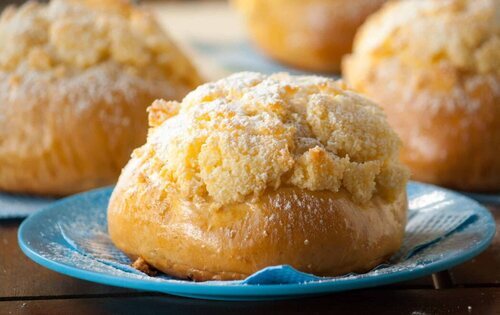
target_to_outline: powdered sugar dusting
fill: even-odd
[[[163,31],[149,12],[119,0],[113,0],[101,2],[96,1],[74,0],[69,1],[53,0],[48,5],[30,1],[17,9],[10,7],[0,17],[0,71],[10,72],[16,69],[23,72],[42,71],[71,74],[72,70],[92,67],[104,62],[113,61],[136,72],[141,76],[145,76],[155,68],[161,72],[165,79],[192,87],[199,83],[199,78],[191,65]]]
[[[474,1],[456,0],[412,0],[388,3],[363,26],[354,44],[354,54],[370,55],[375,58],[382,57],[397,57],[416,67],[423,64],[433,64],[445,61],[462,70],[485,73],[490,72],[499,73],[500,69],[498,60],[500,44],[498,40],[500,30],[497,24],[497,18],[500,11],[500,3],[495,0],[478,0]],[[428,36],[431,31],[433,36]]]
[[[66,1],[54,0],[47,4],[29,2],[17,9],[11,7],[5,11],[0,19],[0,95],[4,102],[13,103],[17,100],[34,104],[45,101],[69,103],[81,111],[99,102],[112,103],[118,101],[136,101],[138,93],[153,95],[170,99],[180,99],[201,81],[189,62],[170,40],[148,12],[132,6],[123,1],[115,0],[107,1],[103,3],[79,0]]]
[[[174,87],[167,81],[159,79],[154,81],[147,81],[133,74],[124,73],[119,65],[113,62],[108,62],[86,70],[74,76],[59,78],[50,73],[44,72],[25,72],[21,71],[10,74],[0,72],[0,100],[14,104],[24,99],[23,106],[36,106],[40,101],[49,99],[55,103],[72,105],[77,113],[92,108],[95,104],[104,103],[113,104],[117,99],[118,94],[121,101],[132,102],[137,99],[139,93],[162,96],[166,98],[176,98],[178,94],[187,93],[186,87]]]

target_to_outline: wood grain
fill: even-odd
[[[52,314],[160,314],[164,313],[173,314],[240,314],[262,315],[271,314],[295,314],[303,312],[310,314],[389,314],[497,314],[500,309],[500,288],[490,288],[468,289],[461,288],[445,290],[384,290],[376,289],[355,291],[310,298],[278,301],[256,302],[230,302],[195,300],[168,296],[141,297],[65,299],[53,300],[0,302],[0,314],[47,314],[48,310]]]

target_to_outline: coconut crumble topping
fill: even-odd
[[[359,91],[375,98],[385,91],[387,95],[400,95],[401,103],[427,110],[432,117],[442,112],[451,113],[464,110],[471,115],[480,108],[482,103],[494,102],[500,95],[500,2],[496,0],[410,0],[389,2],[379,11],[369,18],[359,31],[354,42],[353,53],[343,60],[344,78]],[[373,82],[383,82],[384,91],[369,90]]]
[[[267,189],[275,189],[282,186],[294,186],[312,191],[323,190],[338,191],[343,188],[351,193],[355,201],[362,203],[371,199],[375,193],[390,198],[403,188],[409,172],[398,162],[399,138],[389,126],[381,109],[370,101],[350,91],[340,82],[314,76],[292,76],[283,73],[267,76],[256,73],[239,73],[216,82],[202,85],[186,96],[182,102],[156,101],[149,109],[151,127],[147,143],[133,153],[133,161],[139,161],[142,178],[167,190],[172,190],[186,198],[208,198],[220,204],[244,201],[248,196],[258,196]]]
[[[87,69],[111,63],[119,65],[132,74],[150,78],[160,73],[173,81],[178,81],[191,86],[199,83],[193,68],[156,22],[149,12],[133,6],[126,0],[53,0],[46,4],[28,2],[17,9],[12,6],[5,9],[0,17],[0,71],[22,75],[31,72],[52,72],[54,77],[70,77],[79,74]]]
[[[356,40],[354,49],[355,53],[371,56],[372,58],[399,57],[405,64],[409,64],[416,68],[428,66],[434,66],[439,63],[445,62],[463,71],[468,71],[476,73],[495,73],[500,74],[500,2],[493,0],[412,0],[406,1],[389,3],[378,13],[372,17],[366,25],[362,27],[358,37],[363,40]],[[432,36],[428,36],[428,32],[432,32]]]

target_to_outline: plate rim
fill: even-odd
[[[229,285],[216,282],[160,281],[151,279],[142,279],[124,278],[119,276],[87,270],[52,260],[41,255],[27,244],[29,240],[25,240],[29,225],[37,221],[37,217],[45,215],[47,211],[55,211],[65,204],[70,203],[75,199],[79,199],[82,195],[105,193],[112,191],[112,187],[100,188],[61,199],[31,215],[21,223],[18,232],[18,243],[23,253],[35,262],[53,271],[69,276],[102,284],[133,289],[158,292],[195,297],[227,300],[232,298],[293,296],[317,294],[350,290],[390,284],[413,279],[451,268],[467,261],[483,252],[492,243],[496,230],[496,225],[493,217],[487,209],[474,200],[453,191],[437,186],[412,181],[407,184],[444,191],[460,198],[464,198],[475,206],[475,210],[488,219],[488,223],[486,227],[486,237],[477,242],[469,251],[457,255],[449,256],[427,264],[423,267],[411,270],[400,270],[385,274],[381,274],[371,277],[333,281],[316,281],[294,284],[267,284],[263,285],[257,284]]]

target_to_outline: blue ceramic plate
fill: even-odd
[[[81,279],[110,285],[198,298],[225,300],[255,300],[289,298],[378,286],[420,277],[455,266],[472,258],[484,250],[491,242],[495,233],[495,223],[489,211],[469,198],[438,187],[416,183],[409,183],[408,190],[410,211],[405,241],[400,252],[396,253],[389,264],[382,265],[365,274],[351,274],[330,278],[322,278],[298,272],[289,266],[270,267],[260,271],[243,281],[222,281],[196,282],[174,279],[165,276],[149,277],[128,266],[128,258],[113,246],[107,235],[106,210],[112,188],[105,188],[84,193],[61,200],[32,215],[21,224],[18,236],[20,245],[25,254],[36,262],[52,270]]]

